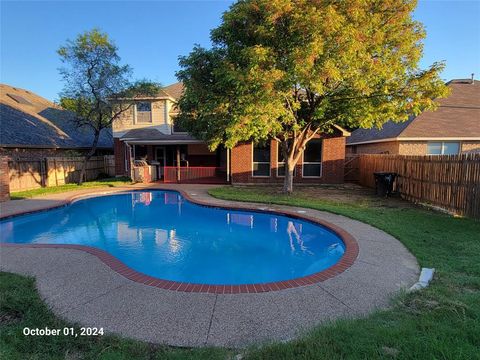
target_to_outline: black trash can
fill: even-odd
[[[393,192],[393,188],[395,180],[397,176],[397,174],[396,173],[388,172],[375,172],[374,174],[375,182],[375,186],[376,194],[380,196],[386,197],[392,194]]]

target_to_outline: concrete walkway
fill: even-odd
[[[235,294],[218,294],[172,291],[144,285],[130,280],[117,273],[95,256],[80,250],[43,248],[1,247],[0,270],[36,277],[38,290],[43,298],[56,314],[68,320],[87,326],[103,327],[105,331],[149,342],[188,347],[207,346],[239,347],[255,343],[292,339],[316,325],[338,318],[362,316],[378,308],[388,307],[390,298],[402,288],[412,285],[417,280],[419,269],[416,260],[399,241],[384,232],[363,223],[330,213],[303,208],[306,215],[340,226],[354,236],[359,246],[359,254],[353,265],[341,274],[317,284],[270,292]],[[82,193],[70,192],[41,197],[30,200],[12,201],[2,204],[2,216],[39,209],[42,205],[57,206]],[[196,185],[166,186],[156,185],[152,188],[183,189],[191,198],[214,205],[233,205],[237,207],[266,208],[265,204],[234,203],[212,198],[207,193],[208,185]],[[275,205],[267,208],[275,210],[301,210],[297,208]],[[107,191],[119,191],[142,187],[136,186],[125,188],[114,188]],[[105,189],[90,189],[87,193],[103,193]]]

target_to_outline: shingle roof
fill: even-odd
[[[63,109],[57,105],[29,91],[2,84],[0,84],[0,146],[63,148],[89,148],[93,140],[93,130],[87,127],[78,128],[73,120],[73,114]],[[113,148],[113,139],[110,130],[104,129],[101,133],[98,148]]]
[[[183,92],[184,87],[182,82],[179,82],[172,84],[163,88],[163,90],[176,100],[178,100],[182,94]]]
[[[475,80],[473,84],[470,80],[457,79],[447,83],[451,90],[449,97],[443,99],[439,99],[439,106],[436,111],[427,111],[414,118],[412,118],[405,122],[397,123],[389,121],[383,125],[382,129],[358,129],[352,132],[352,134],[347,140],[347,144],[351,144],[383,140],[384,139],[399,138],[400,141],[403,138],[445,138],[480,137],[480,81]]]
[[[202,142],[187,134],[165,134],[156,129],[152,128],[140,128],[138,129],[133,129],[124,134],[121,138],[122,140],[126,140],[134,142],[137,141],[149,141],[180,142]]]

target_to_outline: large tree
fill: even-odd
[[[427,109],[435,108],[434,98],[445,96],[448,90],[439,76],[444,64],[436,62],[426,70],[419,69],[418,64],[422,56],[422,39],[426,36],[423,26],[411,17],[416,4],[415,0],[242,0],[232,5],[224,15],[221,25],[211,32],[212,48],[207,50],[197,45],[188,56],[180,58],[181,69],[176,76],[185,84],[185,91],[179,102],[180,114],[178,120],[191,133],[207,142],[213,150],[221,143],[231,148],[241,141],[260,142],[272,138],[280,143],[285,161],[285,175],[284,192],[291,192],[294,168],[310,139],[318,134],[331,132],[333,124],[351,128],[380,126],[388,120],[403,121]]]
[[[130,82],[131,68],[127,65],[121,65],[117,47],[109,38],[107,34],[100,32],[97,28],[78,35],[75,40],[68,40],[66,44],[59,48],[58,52],[64,65],[60,70],[64,83],[64,88],[60,95],[60,105],[64,108],[71,111],[75,114],[74,120],[77,126],[90,128],[93,135],[92,145],[89,151],[85,154],[85,158],[79,178],[79,185],[84,181],[87,162],[96,152],[100,135],[104,129],[109,129],[116,118],[135,104],[132,99],[138,96],[154,96],[158,91],[161,85],[144,80]]]

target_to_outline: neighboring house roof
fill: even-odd
[[[446,140],[463,139],[476,139],[480,140],[480,81],[475,80],[474,83],[470,80],[456,79],[447,83],[451,90],[451,94],[447,98],[439,99],[439,106],[436,111],[426,111],[416,117],[411,118],[405,122],[396,123],[392,121],[385,123],[381,129],[358,129],[352,132],[352,134],[347,140],[347,145],[400,140],[413,140],[442,139]]]
[[[88,127],[77,127],[72,113],[63,109],[50,101],[31,92],[0,83],[0,146],[5,147],[59,148],[66,148],[70,149],[91,147],[93,139],[93,130]],[[103,129],[100,135],[98,148],[113,148],[113,140],[110,129]]]
[[[153,142],[160,144],[174,143],[175,144],[202,143],[200,141],[188,134],[165,134],[156,129],[152,128],[140,128],[138,129],[133,129],[124,134],[120,139],[132,143],[138,143],[147,142],[150,144]]]
[[[182,82],[179,82],[172,84],[163,88],[164,91],[177,101],[181,96],[183,92],[184,88],[183,84]]]
[[[183,92],[183,83],[178,82],[159,89],[156,95],[149,96],[141,95],[136,96],[130,99],[138,100],[155,100],[168,99],[176,102],[180,97]],[[123,98],[125,99],[129,99],[131,98]]]

